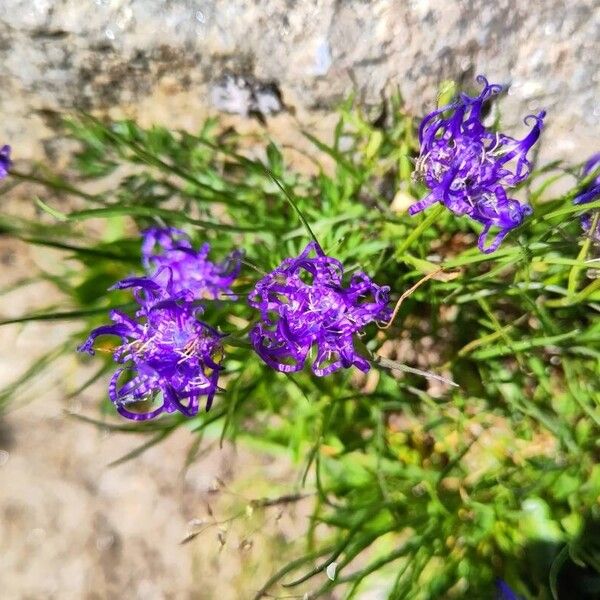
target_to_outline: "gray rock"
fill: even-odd
[[[263,118],[281,112],[283,108],[279,91],[274,84],[256,81],[245,77],[228,74],[212,86],[210,91],[211,105],[223,112],[240,115],[246,117],[255,113]]]
[[[3,0],[0,4],[0,99],[3,114],[2,139],[12,142],[19,156],[36,156],[43,138],[51,135],[49,114],[76,108],[122,110],[135,117],[146,112],[170,125],[186,125],[190,121],[174,115],[205,111],[212,98],[247,115],[258,100],[248,89],[228,97],[222,84],[224,73],[232,73],[251,81],[274,81],[282,92],[285,105],[293,109],[300,119],[314,111],[330,110],[355,87],[363,103],[377,103],[383,91],[400,89],[410,109],[419,114],[434,105],[439,82],[450,77],[471,88],[478,73],[511,86],[503,104],[503,122],[516,135],[525,130],[521,117],[544,106],[548,110],[545,155],[579,161],[596,148],[600,124],[600,99],[597,48],[600,35],[600,3],[596,0],[543,0],[535,3],[523,0],[449,0],[445,3],[432,0],[304,0],[226,0]],[[265,115],[278,109],[267,97]],[[164,103],[164,111],[148,111],[151,104]]]

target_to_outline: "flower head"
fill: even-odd
[[[206,395],[206,411],[210,407],[217,389],[219,373],[222,369],[219,363],[222,350],[222,335],[205,323],[198,320],[201,309],[188,300],[166,298],[153,281],[141,278],[136,281],[130,280],[130,287],[135,288],[140,306],[134,318],[117,310],[110,311],[111,324],[96,328],[77,350],[94,355],[94,341],[101,336],[111,335],[121,339],[121,344],[111,348],[114,360],[119,366],[110,381],[108,391],[109,397],[121,415],[134,420],[148,420],[164,412],[169,413],[178,411],[189,417],[197,414],[201,397]]]
[[[582,177],[586,177],[597,171],[596,177],[582,190],[580,194],[573,199],[573,203],[577,205],[591,202],[600,198],[600,153],[596,153],[586,162],[582,171]],[[592,226],[593,214],[591,211],[581,216],[581,222],[583,230],[591,236],[594,241],[600,242],[600,222],[597,226],[594,232],[591,232]]]
[[[261,321],[250,331],[250,340],[257,353],[268,365],[281,372],[294,372],[302,369],[311,349],[315,346],[316,354],[312,364],[312,371],[319,376],[325,376],[341,368],[347,368],[354,365],[363,371],[369,370],[369,362],[354,350],[353,335],[359,333],[369,322],[389,320],[391,313],[388,304],[388,287],[375,285],[367,275],[361,272],[354,274],[347,288],[342,286],[343,266],[339,261],[326,255],[316,243],[311,242],[298,257],[285,259],[279,266],[259,281],[249,297],[250,305],[260,311]]]
[[[8,145],[4,145],[0,150],[0,180],[6,177],[12,164],[11,157],[10,159],[11,147]]]
[[[231,286],[239,274],[241,253],[235,250],[224,262],[214,263],[209,260],[210,245],[206,242],[197,251],[193,249],[189,238],[184,232],[174,228],[150,228],[143,232],[142,249],[142,262],[152,279],[164,286],[173,294],[184,294],[189,300],[202,298],[219,299],[225,297],[236,299],[231,290]]]
[[[432,112],[423,119],[419,129],[420,152],[416,175],[423,179],[431,191],[429,195],[409,208],[409,214],[414,215],[439,201],[457,215],[466,215],[483,224],[484,228],[477,245],[485,254],[496,250],[507,233],[522,222],[532,212],[530,207],[507,197],[506,188],[514,187],[525,180],[531,171],[531,165],[526,155],[539,137],[546,112],[526,117],[525,124],[533,123],[530,131],[521,141],[504,134],[488,130],[483,124],[481,115],[484,102],[501,91],[503,86],[489,83],[482,75],[477,80],[485,86],[477,98],[461,93],[456,101]],[[486,238],[491,227],[497,227],[500,231],[489,246],[485,247]]]

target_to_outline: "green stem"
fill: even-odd
[[[444,210],[443,206],[439,205],[432,209],[429,214],[425,218],[412,232],[396,250],[396,256],[400,255],[410,247],[414,241],[416,241],[422,234],[425,231],[438,219]]]

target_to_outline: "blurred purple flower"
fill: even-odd
[[[4,145],[0,150],[0,180],[6,177],[12,164],[11,157],[10,159],[11,147],[8,145]]]
[[[114,362],[120,365],[109,383],[108,396],[122,416],[138,421],[151,419],[164,412],[171,413],[178,411],[189,417],[197,414],[201,397],[206,395],[206,411],[210,408],[217,389],[222,348],[222,335],[205,323],[198,320],[202,308],[184,299],[165,298],[165,292],[154,281],[142,278],[132,278],[116,286],[121,288],[132,287],[140,306],[134,318],[117,310],[110,311],[111,324],[95,328],[78,350],[93,355],[95,338],[107,335],[121,337],[121,344],[112,348]],[[129,410],[133,407],[140,410]]]
[[[189,238],[183,231],[173,228],[151,228],[143,231],[142,248],[142,263],[152,279],[169,290],[171,294],[178,295],[183,293],[189,300],[205,298],[214,299],[228,298],[235,299],[231,286],[239,274],[241,263],[241,251],[233,251],[222,263],[214,263],[207,259],[211,246],[207,243],[203,244],[198,251],[193,249]]]
[[[509,231],[519,225],[532,211],[530,207],[507,197],[505,189],[516,186],[529,176],[532,167],[526,155],[539,137],[545,115],[545,111],[525,117],[525,123],[533,122],[531,131],[524,139],[518,140],[504,134],[488,130],[483,124],[481,114],[484,102],[502,90],[502,86],[488,83],[485,77],[479,75],[477,79],[485,87],[476,98],[461,93],[456,101],[432,112],[423,119],[419,129],[420,153],[417,165],[416,175],[422,177],[431,191],[429,195],[409,208],[409,214],[414,215],[439,201],[457,215],[466,215],[483,224],[484,228],[478,240],[478,248],[486,254],[495,251]],[[486,238],[491,227],[496,227],[500,230],[490,245],[485,247]]]
[[[496,585],[497,591],[496,600],[520,600],[520,597],[515,594],[513,590],[509,587],[507,583],[500,579],[496,580]]]
[[[358,333],[371,321],[387,321],[392,314],[388,306],[388,287],[374,284],[368,276],[361,272],[354,274],[347,288],[342,287],[343,265],[337,260],[325,255],[318,245],[312,241],[297,258],[286,258],[279,266],[260,280],[249,297],[250,305],[260,311],[261,321],[250,331],[250,340],[257,353],[271,367],[282,372],[300,371],[314,345],[317,353],[312,363],[312,371],[318,376],[325,376],[341,368],[348,368],[353,365],[366,372],[369,368],[369,362],[354,350],[353,335]]]
[[[586,163],[582,171],[582,179],[597,171],[596,177],[582,190],[580,194],[573,199],[573,203],[577,205],[584,204],[600,199],[600,153],[596,153]],[[596,242],[600,242],[600,221],[594,232],[591,232],[593,215],[597,211],[591,211],[581,216],[581,222],[583,230]]]

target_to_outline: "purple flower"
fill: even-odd
[[[311,349],[316,348],[311,370],[318,376],[325,376],[341,368],[348,368],[353,365],[366,372],[369,368],[369,362],[354,350],[353,335],[359,333],[369,322],[389,320],[391,313],[388,304],[389,287],[375,285],[368,276],[361,272],[354,274],[347,288],[342,286],[343,266],[339,261],[326,255],[316,243],[311,242],[297,258],[287,258],[275,269],[260,280],[249,297],[249,304],[260,311],[261,319],[250,332],[250,340],[255,350],[268,365],[281,372],[294,372],[302,369]]]
[[[109,397],[121,415],[134,420],[149,420],[164,412],[171,413],[178,411],[189,417],[198,413],[200,398],[206,395],[206,411],[210,408],[217,389],[219,373],[222,369],[219,363],[222,350],[222,334],[197,318],[201,313],[201,308],[186,300],[165,297],[165,292],[152,280],[141,278],[131,278],[126,284],[120,283],[118,287],[133,287],[140,307],[134,318],[117,310],[110,311],[111,324],[95,328],[78,350],[93,355],[96,338],[107,335],[118,336],[122,342],[112,349],[114,362],[120,366],[111,379],[108,390]]]
[[[591,202],[600,198],[600,153],[596,153],[586,163],[582,171],[582,177],[586,177],[597,171],[596,177],[584,188],[580,194],[573,199],[573,203],[577,205]],[[591,236],[594,241],[600,242],[600,222],[593,233],[591,232],[593,215],[593,211],[581,215],[581,222],[583,230]]]
[[[485,226],[478,240],[478,248],[486,254],[495,251],[508,232],[519,225],[532,211],[530,207],[507,197],[506,188],[514,187],[525,180],[530,173],[532,167],[526,155],[539,137],[546,112],[526,117],[525,124],[533,121],[531,131],[521,140],[486,129],[482,122],[481,112],[484,102],[502,90],[502,86],[489,83],[482,75],[476,79],[485,86],[476,98],[461,93],[455,102],[434,111],[424,118],[419,129],[420,153],[415,174],[424,180],[431,191],[429,195],[409,208],[409,214],[414,215],[439,201],[456,215],[466,215]],[[489,246],[485,247],[486,237],[493,226],[500,230]]]
[[[497,593],[496,600],[520,600],[520,597],[515,594],[513,590],[509,587],[507,583],[500,579],[496,580]]]
[[[0,180],[6,177],[12,164],[11,157],[10,159],[11,147],[8,145],[4,145],[0,150]]]
[[[189,300],[204,298],[217,299],[225,297],[236,299],[230,287],[239,274],[241,252],[233,251],[223,263],[214,263],[207,259],[211,246],[205,242],[198,251],[193,249],[189,238],[184,232],[174,228],[150,228],[143,232],[142,249],[142,263],[152,279],[168,289],[171,294],[185,294]]]

